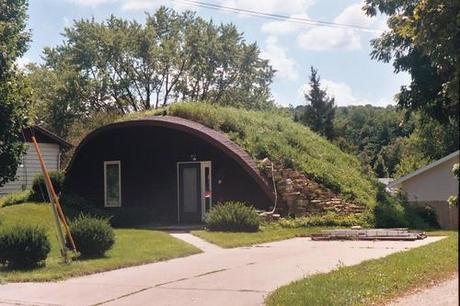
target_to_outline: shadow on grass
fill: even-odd
[[[39,269],[46,267],[45,261],[43,261],[36,264],[28,265],[21,265],[7,264],[1,265],[0,263],[0,272],[13,272],[17,271],[22,272],[26,272]]]

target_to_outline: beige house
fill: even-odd
[[[38,126],[34,126],[24,130],[23,133],[27,149],[22,158],[22,162],[18,167],[15,180],[7,183],[0,187],[0,196],[24,190],[31,188],[34,176],[41,172],[39,161],[31,139],[33,134],[34,135],[40,147],[44,161],[49,171],[54,171],[60,169],[61,152],[70,148],[72,146],[61,138],[47,130]]]
[[[459,163],[459,150],[443,158],[417,170],[388,184],[388,189],[393,190],[398,189],[404,192],[409,202],[415,205],[423,205],[427,204],[434,208],[438,216],[438,222],[442,228],[451,229],[458,228],[458,207],[450,207],[447,202],[448,198],[453,195],[458,196],[459,183],[457,179],[452,173],[453,164]]]

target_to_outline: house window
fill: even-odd
[[[121,165],[120,161],[104,161],[104,191],[105,207],[121,207]]]

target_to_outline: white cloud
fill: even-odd
[[[362,46],[360,36],[355,30],[339,28],[321,27],[315,27],[315,28],[299,34],[297,38],[298,43],[304,50],[313,50],[318,51],[323,50],[338,49],[353,50],[360,49]]]
[[[185,3],[179,2],[173,2],[166,0],[122,0],[121,8],[124,10],[145,10],[159,7],[163,5],[166,6],[171,7],[177,11],[191,10],[198,11],[199,8]]]
[[[334,20],[334,22],[342,24],[353,25],[363,27],[369,27],[373,24],[373,19],[366,16],[362,9],[363,3],[358,3],[349,6],[344,9]]]
[[[286,34],[298,31],[304,27],[305,26],[297,22],[292,22],[288,20],[283,20],[285,21],[275,21],[267,22],[262,25],[262,31],[271,35],[279,35]],[[301,14],[294,14],[290,15],[290,18],[308,18],[307,14],[303,13]]]
[[[344,82],[338,82],[330,80],[325,79],[321,79],[321,87],[326,90],[329,97],[335,97],[335,105],[339,106],[358,105],[364,105],[371,104],[375,106],[385,106],[390,104],[394,104],[394,101],[386,99],[381,98],[378,100],[372,102],[365,98],[359,97],[355,94],[350,86]],[[304,96],[305,92],[309,89],[309,84],[303,84],[299,89],[298,95],[300,101],[304,101]]]
[[[333,21],[340,24],[352,25],[369,29],[367,32],[372,33],[376,35],[379,34],[387,28],[386,22],[386,18],[381,15],[374,17],[370,17],[366,15],[362,9],[364,3],[359,3],[346,7]]]
[[[347,50],[356,50],[362,48],[362,41],[364,37],[369,38],[369,33],[375,35],[383,29],[385,21],[383,17],[373,18],[367,17],[362,9],[363,3],[358,3],[346,7],[334,20],[335,23],[345,25],[350,25],[367,29],[361,29],[355,28],[317,26],[309,29],[299,34],[297,38],[299,45],[306,50],[313,50],[317,51],[322,50],[340,49]]]
[[[73,25],[73,21],[67,17],[63,17],[63,23],[64,27],[71,27]]]
[[[157,8],[162,5],[168,6],[174,8],[175,10],[182,11],[188,9],[198,10],[198,8],[184,3],[178,2],[173,2],[166,0],[67,0],[67,1],[78,5],[94,7],[109,3],[118,3],[123,10],[145,10],[155,8]]]
[[[295,80],[297,79],[299,75],[296,66],[296,62],[291,58],[287,54],[287,49],[279,46],[277,38],[273,36],[269,36],[266,41],[266,47],[262,50],[261,57],[269,60],[273,68],[277,70],[276,76],[284,79]]]
[[[213,2],[219,5],[250,10],[267,13],[288,14],[296,14],[300,12],[304,12],[307,8],[313,4],[313,0],[291,0],[287,1],[283,0],[218,0]],[[174,2],[166,0],[67,0],[67,1],[78,5],[95,7],[107,3],[119,3],[124,10],[143,10],[158,7],[162,5],[166,5],[180,11],[182,10],[189,9],[197,11],[200,8],[194,5],[179,2]]]
[[[68,1],[75,4],[83,6],[89,6],[94,7],[103,4],[113,2],[118,2],[118,0],[66,0]]]
[[[351,87],[347,84],[343,82],[337,82],[329,80],[324,79],[321,80],[322,86],[327,92],[330,97],[334,97],[336,105],[340,106],[353,105],[364,105],[371,103],[365,99],[361,99],[355,96]]]
[[[128,1],[123,1],[122,5],[122,9],[127,10],[143,10],[150,9],[156,6],[164,4],[163,1],[154,1],[156,2],[149,0],[126,0]]]
[[[324,89],[327,91],[329,96],[335,98],[335,104],[339,106],[356,105],[365,105],[370,104],[376,106],[386,106],[390,104],[394,104],[394,101],[391,99],[387,99],[381,98],[377,100],[373,101],[369,101],[368,99],[356,96],[351,87],[347,84],[343,82],[337,82],[325,79],[321,81]]]
[[[223,0],[219,2],[223,6],[242,9],[251,10],[266,13],[287,14],[289,15],[294,14],[298,14],[307,10],[314,2],[313,0],[252,0]]]

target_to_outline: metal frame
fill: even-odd
[[[122,201],[121,186],[121,162],[120,160],[117,160],[113,161],[104,161],[104,207],[120,207],[122,206],[121,199]],[[118,169],[119,193],[118,205],[108,205],[107,200],[107,165],[118,165]]]
[[[176,182],[177,186],[176,190],[177,196],[177,219],[179,224],[181,222],[180,217],[180,185],[179,180],[180,182],[179,174],[180,176],[179,166],[182,164],[200,164],[200,174],[201,178],[200,182],[201,186],[200,185],[201,197],[201,221],[204,221],[206,214],[205,208],[206,202],[204,195],[205,193],[205,168],[209,166],[209,188],[211,193],[210,198],[210,209],[212,206],[212,161],[185,161],[183,162],[176,162]]]

